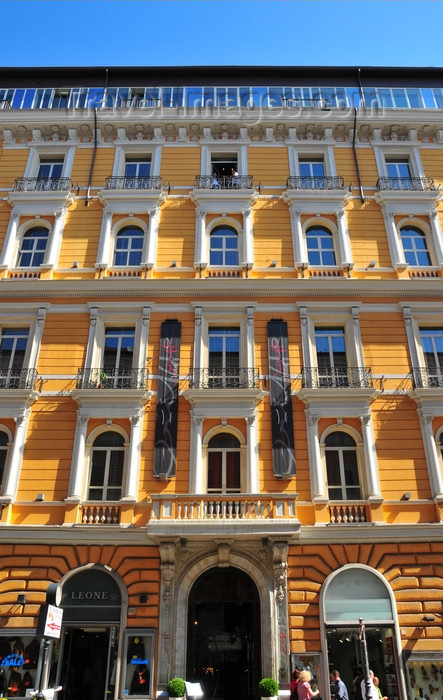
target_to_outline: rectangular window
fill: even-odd
[[[240,329],[227,327],[215,327],[209,329],[209,378],[210,386],[223,388],[238,385],[239,379]]]
[[[319,382],[319,386],[339,387],[348,385],[348,373],[345,342],[345,334],[343,328],[316,328],[315,333],[317,363]]]
[[[40,165],[38,173],[38,179],[57,179],[61,177],[63,168],[64,158],[53,158],[48,160],[44,159],[40,159]]]
[[[425,384],[431,387],[439,387],[443,386],[443,328],[433,328],[425,329],[421,328],[420,331],[421,342],[426,365],[427,381]]]
[[[146,177],[150,176],[150,169],[151,163],[150,158],[135,158],[126,158],[125,169],[125,177],[139,178]]]
[[[105,343],[103,359],[103,381],[106,382],[106,386],[113,386],[117,388],[131,387],[131,377],[133,369],[133,364],[135,337],[135,328],[107,328],[105,335]]]
[[[322,158],[308,158],[306,159],[299,159],[299,171],[301,177],[307,177],[314,178],[319,177],[323,178],[325,175],[324,163]]]
[[[27,329],[3,329],[1,333],[0,342],[0,388],[20,388],[23,368],[29,333]]]

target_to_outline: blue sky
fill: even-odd
[[[0,22],[2,27],[0,66],[63,65],[359,65],[442,66],[441,31],[443,20],[443,3],[438,0],[0,0]]]

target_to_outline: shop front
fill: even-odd
[[[323,671],[327,679],[332,669],[339,670],[351,696],[357,697],[364,674],[365,666],[363,634],[366,644],[369,666],[379,680],[379,686],[383,694],[394,700],[400,697],[406,697],[404,676],[400,651],[401,647],[398,629],[395,603],[392,591],[383,577],[376,571],[365,566],[349,565],[333,573],[327,580],[323,588],[321,597],[323,621],[323,648],[327,650],[326,659]]]

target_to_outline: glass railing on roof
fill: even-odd
[[[154,87],[68,88],[64,89],[44,88],[16,88],[0,89],[0,105],[5,109],[64,109],[81,110],[91,108],[103,109],[146,108],[216,108],[221,109],[240,108],[252,110],[256,108],[273,109],[277,108],[300,109],[307,108],[326,109],[342,109],[358,107],[397,109],[443,108],[443,88],[394,87],[390,88],[364,87],[362,96],[356,87],[239,86],[202,86],[182,86],[178,87]]]

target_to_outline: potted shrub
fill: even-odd
[[[167,690],[169,697],[178,698],[183,698],[186,692],[186,688],[185,681],[181,678],[175,678],[170,679],[167,685]]]
[[[258,685],[261,697],[263,698],[278,697],[279,686],[277,682],[272,678],[263,678]]]

